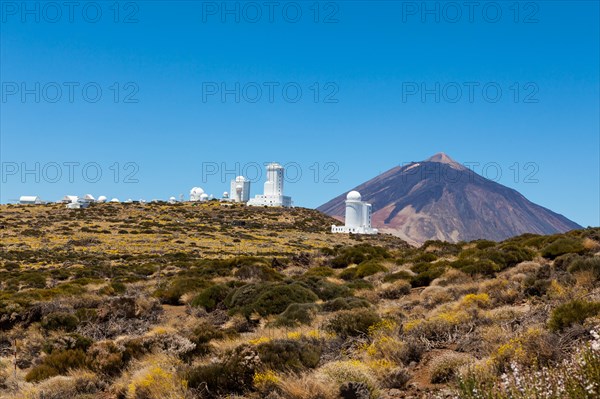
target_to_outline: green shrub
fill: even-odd
[[[570,273],[583,272],[591,272],[596,280],[600,280],[600,257],[594,256],[596,257],[582,258],[577,258],[569,265],[568,270]]]
[[[362,278],[373,275],[380,272],[387,272],[387,268],[385,267],[379,262],[375,260],[368,260],[361,263],[356,269],[355,278]]]
[[[383,280],[385,282],[393,282],[399,280],[405,280],[410,281],[412,278],[412,274],[406,271],[402,270],[397,272],[386,275]]]
[[[410,282],[413,287],[418,287],[427,286],[435,279],[439,277],[444,273],[445,269],[444,267],[435,266],[431,266],[428,270],[425,270],[412,277]]]
[[[367,244],[359,244],[352,247],[347,247],[340,250],[338,255],[331,261],[331,266],[334,268],[344,268],[352,264],[359,264],[370,259],[375,259],[388,258],[391,256],[385,248],[374,246]]]
[[[361,298],[351,297],[345,297],[343,298],[338,298],[328,301],[322,305],[322,309],[327,312],[333,312],[343,310],[348,310],[362,308],[368,308],[372,305],[366,300]]]
[[[247,264],[241,266],[234,274],[236,278],[243,280],[249,280],[272,281],[279,281],[283,279],[282,275],[270,267],[266,265],[262,264]]]
[[[305,275],[300,278],[298,282],[309,289],[317,295],[319,299],[326,300],[334,299],[334,298],[347,296],[350,294],[350,290],[347,286],[334,283],[328,281],[324,278],[319,277],[315,276],[307,276]]]
[[[562,330],[574,324],[581,324],[589,317],[597,315],[600,311],[600,302],[590,302],[579,300],[575,300],[559,306],[553,310],[549,322],[549,328],[554,331]]]
[[[179,305],[181,296],[189,292],[191,292],[208,287],[211,284],[203,279],[187,277],[177,277],[170,282],[166,288],[158,289],[154,295],[163,303],[171,305]]]
[[[557,239],[542,249],[541,254],[544,258],[553,259],[561,255],[569,253],[580,253],[584,251],[584,247],[581,240],[569,237],[563,237]]]
[[[319,362],[321,355],[321,348],[317,340],[303,340],[279,339],[260,344],[257,349],[261,361],[263,365],[272,370],[297,372],[303,369],[316,367]]]
[[[311,323],[314,319],[318,310],[318,306],[311,303],[306,303],[302,304],[298,303],[290,304],[287,309],[276,318],[275,325],[278,326],[293,327],[304,324],[306,325]]]
[[[364,335],[368,333],[369,327],[381,321],[381,319],[377,314],[370,310],[364,309],[358,309],[354,310],[347,310],[336,313],[325,325],[325,330],[336,334],[344,338],[346,337]]]
[[[273,314],[279,314],[286,310],[289,305],[293,303],[309,303],[314,302],[318,299],[317,295],[307,288],[297,283],[286,284],[284,283],[260,283],[256,284],[248,284],[233,291],[226,298],[225,303],[233,312],[237,312],[249,317],[252,313],[256,312],[262,316]]]
[[[373,284],[365,280],[361,279],[358,279],[350,281],[345,285],[350,289],[353,290],[357,290],[366,289],[370,290],[374,288]]]
[[[203,307],[206,311],[211,312],[217,309],[218,305],[222,303],[232,290],[232,288],[224,284],[218,284],[205,289],[200,292],[191,302],[191,306],[196,307]]]
[[[57,375],[67,373],[69,370],[82,368],[87,365],[86,355],[80,348],[75,350],[68,350],[56,351],[44,357],[41,364],[32,368],[27,374],[25,378],[27,382],[37,382],[51,377]]]
[[[68,313],[62,312],[54,312],[56,313],[51,313],[44,317],[41,322],[41,327],[49,331],[60,330],[70,332],[74,331],[77,327],[79,323],[79,319],[74,315]]]

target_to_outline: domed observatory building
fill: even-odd
[[[283,195],[284,175],[284,168],[278,163],[271,163],[267,165],[267,180],[264,184],[264,195],[257,195],[248,201],[248,206],[262,206],[285,207],[292,207],[292,201],[291,197]]]
[[[352,191],[347,194],[345,205],[346,203],[345,216],[345,226],[332,226],[332,233],[343,233],[366,234],[377,234],[378,230],[371,227],[371,219],[372,205],[362,201],[362,197],[358,191]]]
[[[230,188],[230,195],[231,201],[241,203],[245,203],[249,201],[250,197],[250,181],[242,176],[238,176],[233,180],[231,181]]]
[[[194,187],[190,190],[189,199],[192,202],[197,202],[202,201],[202,195],[206,193],[204,191],[202,188],[198,187]]]

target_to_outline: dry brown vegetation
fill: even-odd
[[[0,206],[0,398],[100,398],[111,399],[264,398],[268,399],[446,397],[593,397],[600,388],[600,362],[592,332],[600,325],[600,229],[588,229],[555,236],[524,235],[499,243],[484,241],[453,244],[431,241],[416,249],[394,237],[334,235],[328,232],[333,219],[308,209],[247,208],[210,202],[205,204],[97,204],[85,210],[68,210],[60,206]],[[517,383],[537,373],[556,383],[556,394],[547,395],[520,389]],[[565,375],[567,370],[586,384],[581,389]]]

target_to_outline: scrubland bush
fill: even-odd
[[[162,303],[173,305],[180,305],[180,299],[184,294],[206,288],[211,284],[206,281],[198,278],[182,277],[177,277],[168,283],[167,287],[158,289],[155,293],[155,296],[160,299]]]
[[[275,322],[275,326],[280,326],[293,327],[304,324],[310,324],[315,317],[318,311],[318,306],[314,304],[303,304],[295,303],[288,306],[286,310],[278,316]]]
[[[318,341],[302,339],[298,340],[286,339],[279,340],[273,340],[260,344],[256,347],[261,363],[269,369],[280,371],[291,371],[296,372],[308,368],[315,368],[319,362],[321,354],[321,348]]]
[[[253,388],[253,383],[254,375],[260,361],[258,354],[254,349],[248,346],[242,345],[227,353],[218,361],[198,366],[189,371],[187,378],[189,387],[197,389],[201,392],[208,392],[211,398],[219,395],[235,393],[243,393]]]
[[[227,297],[232,290],[232,288],[225,284],[218,284],[207,288],[203,290],[196,296],[194,298],[191,303],[191,306],[198,307],[203,307],[207,312],[211,312],[215,310]]]
[[[381,321],[381,319],[375,312],[364,309],[352,310],[340,311],[328,320],[324,327],[326,331],[337,334],[341,337],[357,336],[367,334],[371,326]]]
[[[411,284],[403,280],[399,280],[384,287],[380,293],[380,297],[385,299],[389,299],[393,300],[398,299],[405,295],[409,294],[411,289]]]
[[[37,382],[57,375],[64,374],[71,370],[82,368],[87,366],[87,360],[86,355],[82,350],[78,349],[76,350],[71,350],[55,351],[43,358],[42,362],[38,365],[33,367],[26,375],[25,380],[31,382]]]
[[[57,312],[49,314],[42,319],[41,324],[42,328],[52,331],[53,330],[62,330],[68,332],[74,331],[79,323],[78,318],[74,315],[64,312]]]
[[[187,382],[179,377],[171,359],[165,358],[156,358],[140,364],[138,369],[133,373],[127,386],[126,399],[185,399],[189,397],[187,394]]]
[[[563,237],[557,239],[545,247],[541,251],[541,255],[546,258],[550,259],[554,259],[559,256],[569,253],[582,253],[585,249],[581,240],[576,238],[568,237]]]
[[[402,367],[398,367],[389,371],[383,376],[381,380],[381,384],[386,388],[391,389],[404,389],[411,377],[410,373],[406,368]]]
[[[323,266],[317,266],[319,267],[314,267],[305,272],[304,276],[329,277],[333,276],[335,275],[335,271],[331,267]]]
[[[314,292],[321,300],[329,300],[340,297],[345,297],[350,295],[350,289],[346,286],[338,283],[332,282],[326,279],[315,276],[303,276],[298,281],[300,284]]]
[[[322,310],[328,312],[333,312],[343,310],[348,310],[362,308],[368,308],[372,305],[370,302],[362,298],[350,297],[345,297],[343,298],[338,298],[325,302],[322,306]]]
[[[589,302],[581,300],[573,300],[575,301],[568,302],[557,307],[553,310],[548,323],[549,328],[554,331],[560,331],[576,323],[581,324],[589,317],[595,316],[600,313],[600,302]]]
[[[510,368],[499,379],[493,374],[480,373],[475,369],[469,370],[458,378],[458,388],[457,393],[459,397],[471,399],[486,399],[490,398],[503,399],[556,398],[591,398],[600,397],[600,335],[592,330],[593,339],[590,344],[575,352],[569,359],[558,365],[550,365],[541,367],[525,368],[516,363],[511,363]]]
[[[526,331],[498,347],[491,357],[495,368],[500,372],[505,372],[509,367],[511,363],[519,364],[524,366],[541,365],[547,365],[559,359],[560,355],[558,345],[558,336],[538,327],[530,327]]]
[[[67,376],[56,376],[48,379],[39,384],[38,391],[44,393],[39,396],[45,399],[88,398],[94,397],[103,389],[105,384],[94,374],[90,372],[79,371],[71,373]]]
[[[433,358],[432,359],[429,365],[430,373],[430,381],[437,384],[447,382],[454,378],[461,367],[474,361],[473,357],[463,353],[451,352],[447,352]]]
[[[289,305],[293,303],[309,303],[314,302],[319,298],[313,292],[299,284],[295,283],[289,284],[249,284],[241,287],[231,292],[225,300],[225,304],[234,312],[238,312],[248,317],[255,312],[263,316],[274,314],[279,314],[286,310]]]
[[[343,248],[337,256],[331,260],[331,266],[334,268],[344,268],[352,264],[359,264],[370,259],[380,259],[389,258],[390,254],[385,248],[374,246],[367,244],[360,244],[355,246]]]
[[[568,267],[568,271],[571,273],[589,272],[593,276],[596,281],[600,280],[600,256],[596,256],[592,257],[584,258],[579,257],[573,260]]]
[[[369,398],[374,399],[379,397],[379,393],[377,381],[371,371],[365,364],[355,360],[349,361],[336,361],[328,363],[319,369],[320,372],[336,383],[341,385],[349,382],[356,383],[360,383],[364,384],[369,393]]]

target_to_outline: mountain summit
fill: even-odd
[[[518,192],[481,176],[454,160],[444,153],[438,153],[423,161],[396,167],[352,189],[360,192],[363,199],[373,205],[372,224],[382,232],[394,234],[414,244],[420,244],[427,240],[441,240],[453,242],[480,239],[500,240],[525,233],[554,234],[582,227],[563,216],[531,202]],[[326,214],[342,219],[345,212],[344,193],[317,208]]]

